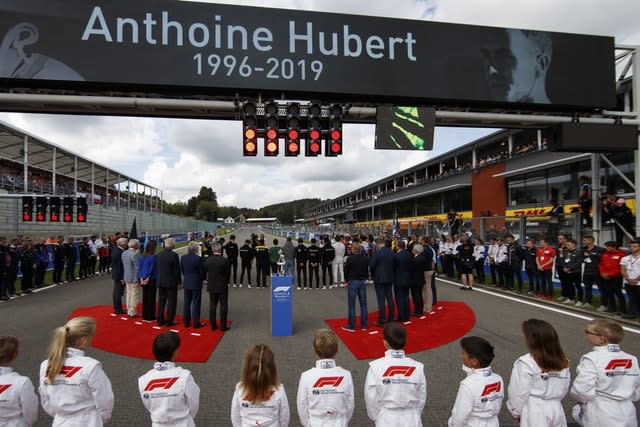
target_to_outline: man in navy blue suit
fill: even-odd
[[[230,264],[228,260],[221,256],[221,246],[218,242],[213,245],[213,255],[208,257],[206,266],[207,274],[207,288],[210,298],[209,315],[210,325],[212,330],[217,330],[216,315],[218,303],[220,304],[220,330],[226,331],[231,327],[227,324],[228,306],[228,287],[230,276]]]
[[[181,270],[183,277],[184,300],[183,317],[185,327],[189,327],[193,318],[193,328],[199,328],[205,325],[200,322],[201,304],[202,287],[204,275],[204,269],[202,259],[197,253],[200,245],[196,242],[190,242],[188,246],[188,253],[181,257]]]
[[[378,305],[379,315],[379,320],[373,324],[381,327],[388,321],[394,321],[394,315],[393,287],[394,273],[394,255],[390,248],[385,245],[384,239],[377,237],[376,242],[378,249],[373,255],[370,261],[369,266],[370,272],[373,278]],[[386,312],[388,306],[388,317]]]
[[[413,257],[411,253],[405,249],[405,242],[402,240],[398,240],[397,245],[398,250],[394,255],[394,282],[393,286],[398,310],[398,321],[403,322],[410,320],[409,297],[409,292],[413,274]]]

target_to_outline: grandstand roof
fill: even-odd
[[[109,187],[126,182],[137,185],[131,190],[136,191],[138,185],[153,189],[158,189],[137,179],[93,161],[47,140],[0,120],[0,158],[23,164],[25,160],[25,137],[28,142],[28,149],[26,153],[26,158],[28,166],[52,172],[54,168],[54,151],[55,153],[55,173],[89,183],[95,178],[94,185]]]

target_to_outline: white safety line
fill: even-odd
[[[499,292],[494,292],[474,287],[472,292],[478,292],[487,294],[512,301],[551,311],[560,314],[577,318],[584,320],[590,321],[594,319],[593,317],[575,313],[567,310],[564,310],[546,305],[533,302],[503,294]],[[462,287],[459,283],[437,277],[436,278],[437,280],[458,287]],[[640,334],[640,329],[633,328],[628,326],[622,325],[623,329],[636,334]]]

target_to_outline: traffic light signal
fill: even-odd
[[[279,129],[278,106],[275,102],[271,102],[265,105],[265,129],[264,156],[277,156],[279,153],[279,144],[278,137]]]
[[[248,102],[243,105],[242,117],[243,121],[243,156],[257,156],[257,118],[256,114],[257,110],[255,103]]]
[[[63,222],[72,222],[73,220],[73,212],[74,198],[72,197],[65,197],[63,200]]]
[[[342,106],[335,104],[329,108],[329,131],[326,142],[325,152],[325,156],[335,157],[342,154]]]
[[[59,222],[60,220],[60,198],[58,197],[50,197],[49,200],[49,218],[50,222]]]
[[[36,212],[35,216],[37,222],[42,222],[46,221],[47,198],[43,196],[39,196],[37,197],[36,198]]]
[[[285,156],[298,156],[300,153],[300,107],[298,103],[292,103],[287,106],[287,132],[285,138]]]
[[[323,110],[319,104],[312,104],[308,110],[308,131],[305,149],[305,155],[314,157],[319,155],[321,151],[321,139],[322,119],[321,115]]]
[[[86,198],[82,197],[78,197],[80,198],[77,198],[77,213],[76,218],[78,223],[83,223],[87,221],[87,213],[88,209],[87,202]]]
[[[29,196],[23,196],[22,199],[22,204],[23,208],[22,213],[22,217],[23,221],[28,222],[32,221],[33,217],[33,197]]]

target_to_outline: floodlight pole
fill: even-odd
[[[377,200],[377,196],[376,196],[372,194],[371,201],[371,218],[372,224],[373,222],[375,217],[374,210],[374,201]],[[373,228],[373,224],[372,225]]]

